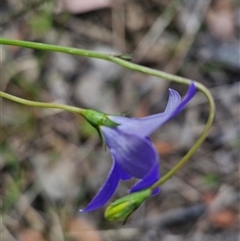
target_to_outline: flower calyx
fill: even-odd
[[[119,125],[108,118],[108,114],[104,113],[89,109],[86,109],[82,111],[81,114],[91,125],[97,129],[99,129],[100,126],[115,127]]]

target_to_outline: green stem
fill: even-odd
[[[0,91],[0,97],[2,97],[18,103],[23,104],[29,106],[43,108],[52,108],[65,110],[71,112],[77,113],[80,114],[82,113],[84,109],[83,109],[76,107],[65,105],[54,103],[45,103],[41,102],[31,101],[21,98],[8,94],[4,92]]]
[[[125,60],[120,57],[121,55],[101,53],[96,52],[92,51],[75,48],[53,45],[33,42],[16,40],[0,38],[0,44],[9,45],[19,46],[34,49],[57,52],[82,56],[101,59],[109,61],[117,64],[132,70],[151,75],[182,84],[189,85],[192,81],[192,80],[167,73],[142,66],[129,62]],[[186,155],[166,174],[158,181],[150,187],[152,190],[165,182],[170,178],[189,161],[189,159],[196,151],[201,145],[204,141],[207,136],[214,119],[215,113],[215,106],[213,98],[209,90],[205,86],[198,82],[194,82],[196,86],[196,88],[204,94],[208,100],[209,104],[209,114],[207,122],[204,129],[202,133],[196,142]],[[80,108],[65,106],[64,105],[52,104],[56,107],[50,107],[53,108],[58,108],[75,112],[76,108],[78,114],[79,112]],[[40,107],[46,107],[46,103],[44,106],[37,106]]]
[[[168,180],[179,170],[187,163],[192,156],[202,144],[207,136],[214,119],[215,113],[215,104],[212,96],[209,90],[203,85],[197,82],[194,83],[197,87],[197,89],[204,93],[209,102],[209,114],[207,122],[203,131],[198,139],[192,147],[184,157],[168,172],[159,180],[153,184],[150,188],[152,190],[166,182]]]
[[[120,57],[125,55],[119,55],[114,53],[110,54],[102,53],[81,49],[69,47],[54,45],[47,44],[34,42],[25,41],[8,39],[0,38],[0,44],[18,46],[27,48],[43,50],[48,51],[58,52],[75,55],[100,59],[106,60],[117,64],[132,70],[134,70],[142,73],[151,75],[163,78],[172,81],[182,84],[188,85],[192,81],[191,80],[181,77],[156,70],[126,61]]]

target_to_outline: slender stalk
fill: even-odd
[[[171,81],[182,84],[189,85],[192,81],[192,80],[167,73],[142,66],[126,61],[123,55],[112,54],[100,53],[93,51],[86,50],[75,48],[47,44],[25,41],[16,40],[0,38],[0,44],[9,45],[19,46],[34,49],[57,52],[82,56],[101,59],[109,61],[117,64],[132,70],[162,78]],[[188,162],[190,158],[202,144],[207,136],[214,119],[215,113],[215,104],[212,96],[209,90],[205,86],[198,82],[194,82],[197,89],[203,93],[206,97],[209,103],[209,114],[207,122],[204,129],[196,142],[186,155],[166,174],[158,181],[150,187],[152,190],[165,182],[170,178]],[[83,110],[82,109],[63,105],[55,104],[50,104],[46,105],[33,104],[35,102],[24,102],[28,105],[39,107],[50,108],[57,108],[79,113]],[[16,97],[15,97],[15,101],[21,99]],[[2,97],[6,97],[1,94]],[[13,100],[12,96],[10,100]]]
[[[58,52],[75,55],[100,59],[106,60],[117,64],[132,70],[134,70],[142,73],[151,75],[163,78],[170,81],[176,82],[182,84],[189,85],[190,81],[190,80],[185,78],[170,74],[160,71],[129,62],[121,58],[121,56],[125,59],[124,55],[120,55],[115,53],[109,54],[92,51],[81,49],[69,47],[55,45],[40,43],[27,41],[15,40],[10,39],[0,38],[0,44],[18,46],[27,48],[43,50],[48,51]]]
[[[168,172],[159,180],[153,184],[150,188],[152,190],[166,182],[168,180],[179,170],[185,165],[186,165],[189,160],[192,156],[202,144],[207,136],[214,119],[215,113],[215,105],[214,101],[210,92],[206,87],[199,83],[195,83],[198,89],[199,90],[203,92],[207,98],[209,102],[209,116],[206,124],[205,127],[197,141],[195,143],[185,156]]]
[[[53,103],[45,103],[41,102],[33,101],[28,100],[14,96],[1,91],[0,92],[0,97],[2,97],[18,103],[29,106],[43,108],[52,108],[65,110],[67,111],[76,113],[81,114],[83,110],[83,109],[76,107],[61,104]]]

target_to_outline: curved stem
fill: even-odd
[[[198,90],[202,91],[205,95],[209,102],[209,114],[207,122],[203,131],[198,139],[192,147],[184,157],[168,172],[159,180],[153,184],[150,188],[152,190],[166,182],[168,180],[179,170],[188,162],[191,157],[201,145],[204,141],[208,134],[211,126],[213,122],[215,114],[215,104],[212,96],[209,90],[203,85],[197,82],[195,82],[196,87],[197,85]]]
[[[50,51],[59,52],[76,55],[101,59],[109,61],[117,64],[132,70],[151,75],[182,84],[189,85],[192,81],[189,79],[170,74],[139,65],[126,61],[124,55],[100,53],[93,51],[86,50],[55,45],[46,44],[33,42],[16,40],[0,38],[0,44],[9,45],[19,46],[28,48],[35,49]],[[204,129],[202,133],[196,142],[186,155],[166,174],[158,181],[149,188],[153,189],[167,181],[170,178],[180,169],[187,163],[189,159],[196,151],[201,145],[207,136],[210,128],[213,122],[214,117],[215,113],[215,106],[213,98],[209,90],[205,86],[198,82],[195,82],[196,88],[200,91],[205,95],[208,100],[209,104],[209,116],[206,124]],[[79,113],[80,108],[73,107],[71,108],[63,105],[53,104],[56,107],[48,107],[51,108],[58,108]],[[40,107],[44,107],[49,108],[45,106],[37,106]],[[75,108],[78,110],[75,112]]]
[[[0,97],[2,97],[18,103],[23,104],[29,106],[43,108],[52,108],[65,110],[71,112],[77,113],[80,114],[82,113],[84,109],[83,109],[76,107],[65,105],[54,103],[47,103],[32,101],[21,98],[8,94],[4,92],[0,91]]]
[[[0,38],[0,44],[18,46],[27,48],[43,50],[48,51],[58,52],[75,55],[100,59],[106,60],[117,64],[132,70],[134,70],[142,73],[151,75],[163,78],[172,81],[182,84],[189,85],[190,81],[190,80],[185,78],[170,74],[157,70],[156,70],[126,61],[125,59],[125,55],[121,55],[113,53],[112,54],[102,53],[97,52],[88,50],[81,49],[69,47],[54,45],[41,43],[25,41]]]

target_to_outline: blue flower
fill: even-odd
[[[141,180],[131,187],[130,192],[132,193],[149,187],[160,178],[159,167],[159,156],[153,144],[149,138],[149,135],[162,125],[179,113],[187,104],[192,99],[196,92],[196,88],[193,82],[191,83],[186,96],[182,99],[177,91],[169,88],[169,99],[166,108],[164,112],[141,118],[129,118],[121,116],[115,116],[109,115],[108,118],[119,125],[112,127],[100,125],[100,130],[105,141],[110,151],[112,158],[112,166],[104,184],[96,195],[83,211],[84,212],[92,211],[101,207],[109,200],[114,193],[120,180],[127,180],[133,177],[140,179]],[[152,195],[157,194],[160,188],[156,188],[152,193]]]

